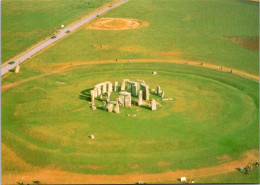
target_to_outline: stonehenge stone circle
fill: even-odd
[[[120,106],[128,108],[132,107],[132,97],[136,97],[133,101],[134,105],[141,106],[143,105],[148,106],[150,97],[150,91],[149,87],[145,82],[144,80],[131,81],[128,79],[123,79],[120,88],[118,81],[114,81],[114,87],[113,84],[109,81],[107,81],[96,84],[92,90],[90,90],[91,98],[91,102],[89,102],[93,105],[91,106],[92,110],[96,110],[95,102],[95,98],[97,98],[102,101],[102,105],[100,106],[102,110],[106,110],[110,112],[120,113]],[[156,92],[152,93],[163,98],[164,96],[164,91],[162,91],[160,86],[157,86],[156,90],[152,89]],[[156,104],[157,106],[157,104],[156,100],[152,99],[150,103],[151,110],[157,110]],[[118,92],[118,96],[117,98],[113,100],[114,94],[112,96],[110,95],[114,92]],[[105,99],[101,98],[105,95]]]

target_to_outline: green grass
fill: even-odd
[[[148,173],[158,173],[166,170],[189,169],[218,165],[222,162],[215,157],[226,154],[234,160],[240,158],[242,153],[258,147],[258,83],[229,73],[181,65],[160,63],[156,64],[147,63],[143,64],[127,63],[125,64],[110,64],[82,67],[75,70],[42,78],[25,83],[2,93],[2,142],[12,149],[25,161],[34,166],[44,167],[50,165],[59,166],[62,170],[92,174],[120,174],[133,172]],[[85,91],[100,82],[108,79],[112,81],[124,79],[122,78],[143,79],[154,89],[159,84],[168,97],[176,98],[171,102],[165,102],[153,95],[163,105],[154,112],[144,108],[136,107],[129,109],[121,108],[120,114],[109,113],[100,110],[92,111],[86,99],[89,95]],[[170,166],[161,166],[157,163],[163,161],[169,162]],[[126,117],[127,112],[137,114],[136,118]],[[99,169],[93,170],[87,165],[99,165]],[[155,68],[159,74],[155,77],[150,74]],[[97,139],[91,140],[87,137],[93,133]],[[133,168],[134,164],[138,164],[139,168]],[[66,82],[63,85],[56,82]]]
[[[91,11],[101,6],[106,3],[110,2],[110,0],[57,0],[50,1],[48,0],[21,0],[2,0],[1,3],[2,10],[1,11],[1,49],[2,53],[1,58],[2,63],[21,52],[42,39],[55,32],[62,24],[66,25],[78,19],[87,14]]]
[[[240,184],[244,184],[251,183],[258,184],[260,183],[259,172],[259,167],[253,167],[253,170],[251,171],[247,174],[245,174],[242,172],[237,171],[224,174],[215,175],[211,176],[201,177],[193,177],[188,179],[192,179],[196,182],[194,183],[205,184],[212,184],[216,183],[218,184],[225,183],[225,184],[229,183],[236,184],[236,183]],[[168,183],[166,184],[180,183],[180,181],[178,181],[177,179],[173,181],[168,181],[156,182],[158,185],[159,183],[163,184]]]
[[[213,166],[241,158],[242,153],[259,148],[259,95],[259,87],[256,81],[233,74],[201,67],[162,63],[117,63],[112,64],[92,65],[77,67],[73,70],[32,80],[2,92],[2,142],[19,156],[23,160],[32,166],[57,168],[61,170],[87,174],[161,173],[168,170],[191,169]],[[135,58],[183,59],[201,61],[238,69],[254,75],[259,75],[258,52],[244,48],[222,37],[233,37],[254,38],[258,36],[258,6],[235,1],[217,0],[132,0],[102,17],[122,17],[139,19],[149,22],[150,26],[132,30],[113,31],[87,30],[85,26],[22,65],[20,73],[7,76],[2,80],[2,84],[11,83],[51,71],[71,63],[98,60],[130,59]],[[163,105],[153,112],[145,108],[135,107],[128,109],[120,108],[120,114],[109,113],[100,110],[92,111],[87,101],[89,97],[89,88],[102,81],[120,81],[124,78],[144,79],[153,89],[160,85],[167,97],[173,97],[174,101],[165,102],[154,95],[151,95]],[[256,171],[247,176],[237,172],[196,179],[197,183],[218,182],[237,182],[258,183],[259,176]],[[3,161],[4,168],[3,175],[15,171],[21,172],[25,169]],[[168,51],[181,52],[180,56],[167,56],[161,54]],[[216,157],[227,154],[230,158],[226,161],[220,160]],[[104,49],[93,47],[94,44],[108,46]],[[93,141],[87,137],[92,133],[97,137]],[[128,113],[137,114],[137,118],[127,117]],[[158,162],[168,162],[168,166],[158,165]],[[93,169],[88,165],[98,165],[99,169]],[[61,1],[68,6],[75,2]],[[157,71],[159,75],[151,76],[152,71]],[[53,23],[54,29],[62,23]],[[7,3],[19,3],[14,0]],[[70,15],[65,14],[63,20]],[[19,45],[24,43],[18,40]],[[54,16],[49,11],[50,17]]]
[[[150,26],[132,30],[113,31],[93,30],[87,30],[85,26],[69,37],[60,42],[42,54],[35,57],[26,67],[32,65],[37,65],[39,70],[46,64],[58,64],[61,62],[75,62],[95,60],[143,58],[177,58],[200,61],[224,66],[242,70],[255,75],[259,74],[259,52],[247,49],[223,38],[223,36],[236,37],[257,37],[259,32],[258,25],[258,6],[242,3],[238,1],[229,1],[223,0],[205,1],[185,0],[181,1],[175,0],[144,0],[141,2],[137,0],[132,0],[116,9],[104,15],[104,17],[118,17],[135,18],[149,22]],[[161,54],[168,51],[181,52],[181,56],[167,56]],[[93,44],[102,45],[107,45],[108,49],[100,49],[93,46]]]
[[[242,173],[237,171],[235,172],[224,174],[212,176],[206,177],[200,177],[196,183],[240,183],[238,184],[247,183],[251,183],[258,184],[260,183],[259,172],[259,167],[253,167],[253,170],[247,174]]]

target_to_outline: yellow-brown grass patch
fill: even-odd
[[[133,29],[137,29],[137,28],[149,26],[149,24],[148,22],[135,19],[123,18],[102,18],[94,22],[88,26],[87,25],[87,29],[98,30],[120,30]]]

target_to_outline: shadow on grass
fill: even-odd
[[[139,107],[150,110],[152,109],[148,106],[142,105]]]
[[[91,88],[87,89],[86,89],[80,92],[82,94],[79,95],[79,99],[90,101],[91,101],[91,96],[90,91],[93,89]]]

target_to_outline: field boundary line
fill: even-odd
[[[121,59],[116,62],[115,60],[103,60],[97,61],[79,62],[69,63],[65,65],[64,66],[54,70],[55,71],[45,73],[27,78],[19,81],[7,84],[1,86],[1,91],[3,92],[20,84],[36,79],[54,74],[60,73],[73,70],[76,69],[72,67],[77,67],[87,65],[107,64],[124,62],[127,63],[131,62],[148,63],[153,63],[159,62],[172,63],[190,65],[190,66],[204,67],[210,69],[212,69],[224,72],[229,72],[232,70],[236,71],[233,73],[242,77],[247,77],[253,80],[255,80],[259,82],[259,76],[250,74],[243,71],[235,70],[237,69],[232,69],[227,67],[223,67],[221,71],[220,68],[222,66],[207,63],[203,63],[203,65],[201,66],[201,62],[193,61],[182,60],[172,59]],[[189,64],[186,63],[189,62]]]

